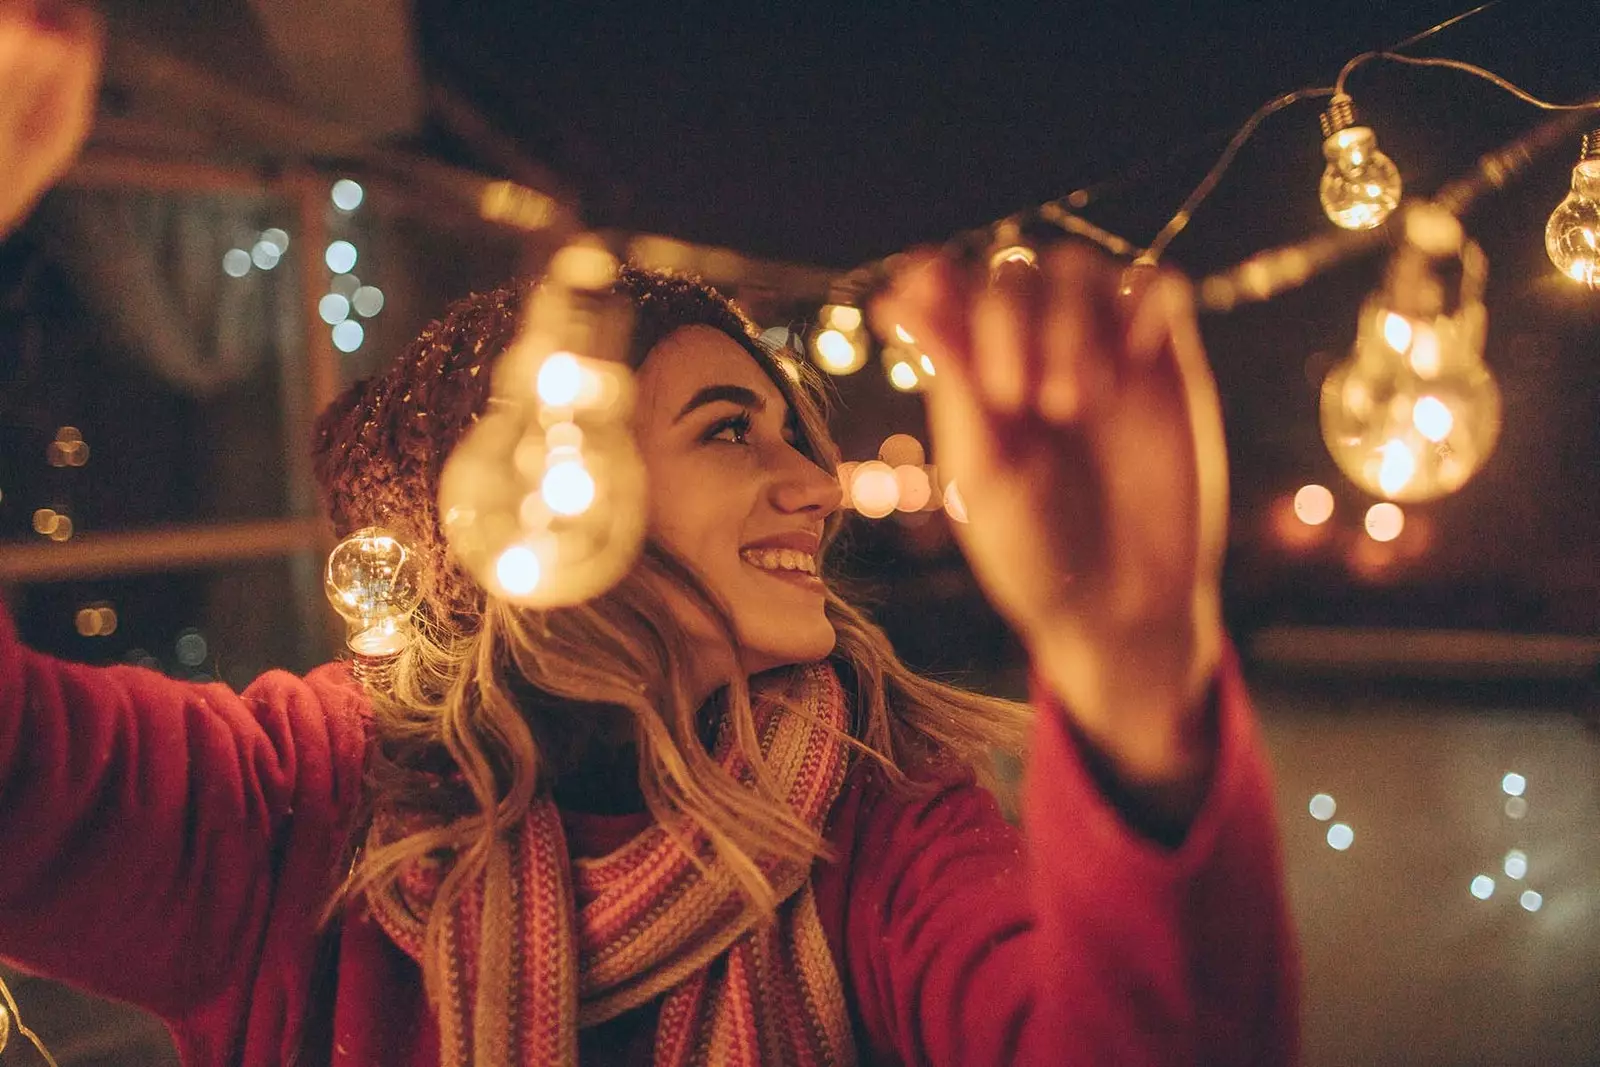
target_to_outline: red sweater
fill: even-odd
[[[1044,700],[1027,770],[1023,834],[1004,822],[993,800],[968,777],[951,777],[931,798],[892,793],[867,763],[857,765],[831,815],[828,836],[841,860],[814,871],[821,918],[846,988],[864,1064],[1279,1064],[1295,1059],[1297,982],[1266,771],[1237,667],[1229,661],[1218,683],[1219,754],[1212,788],[1181,847],[1167,850],[1132,833],[1096,788],[1056,708]],[[303,679],[272,671],[238,695],[222,684],[186,684],[140,668],[73,665],[23,649],[0,608],[0,952],[26,968],[146,1007],[167,1020],[187,1065],[282,1065],[297,1042],[316,959],[316,928],[359,792],[367,732],[364,697],[341,667],[323,667]],[[357,907],[342,922],[333,1028],[334,1065],[436,1066],[439,1045],[416,965]],[[648,1063],[651,1006],[584,1037],[591,1062]],[[636,827],[628,818],[568,817],[575,850],[599,852]]]

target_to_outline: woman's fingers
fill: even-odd
[[[1088,420],[1108,401],[1117,384],[1118,340],[1115,303],[1116,267],[1103,256],[1081,245],[1065,245],[1048,250],[1040,264],[1049,295],[1045,310],[1042,374],[1035,403],[1040,416],[1053,425],[1066,426]]]

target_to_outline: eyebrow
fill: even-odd
[[[766,410],[766,400],[754,391],[742,386],[727,384],[720,384],[703,387],[694,394],[673,420],[675,424],[683,419],[696,409],[711,403],[726,401],[750,408],[759,413]]]

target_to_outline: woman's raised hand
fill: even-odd
[[[970,521],[956,526],[958,539],[985,593],[1028,645],[1041,678],[1053,687],[1079,727],[1128,783],[1158,785],[1202,776],[1209,758],[1200,713],[1222,649],[1219,579],[1227,509],[1226,459],[1218,400],[1199,336],[1189,286],[1180,277],[1148,267],[1125,267],[1083,246],[1063,245],[1039,253],[1036,264],[1009,260],[992,269],[933,254],[913,254],[889,291],[872,305],[874,324],[883,333],[901,325],[935,364],[928,402],[933,454],[942,478],[954,478]]]
[[[70,168],[87,136],[93,116],[101,62],[103,37],[99,21],[87,7],[53,0],[0,0],[0,238],[23,220],[41,195]]]

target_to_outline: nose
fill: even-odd
[[[774,507],[785,513],[809,513],[817,522],[825,519],[841,507],[843,495],[837,478],[795,449],[789,447],[786,451],[788,461],[772,483],[771,498]]]

